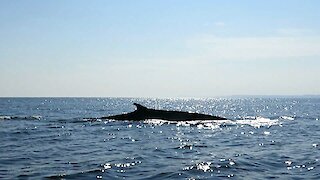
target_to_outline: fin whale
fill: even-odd
[[[204,114],[196,113],[192,113],[180,111],[173,111],[161,110],[151,109],[136,103],[133,104],[138,108],[134,111],[129,113],[111,116],[105,117],[102,118],[104,119],[125,120],[131,120],[136,121],[140,120],[153,119],[157,119],[173,121],[181,121],[202,120],[226,120],[226,118],[215,116]]]

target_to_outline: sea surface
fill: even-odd
[[[137,98],[0,98],[0,179],[153,179],[269,179],[273,178],[284,179],[320,179],[320,98],[308,98],[296,97],[284,98],[276,97],[266,98],[224,98],[202,99],[159,99]],[[157,120],[135,121],[125,121],[103,120],[98,117],[118,114],[135,110],[134,101],[150,108],[196,112],[216,115],[228,118],[228,120],[218,121],[170,122]]]

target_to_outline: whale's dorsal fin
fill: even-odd
[[[139,104],[135,103],[133,104],[137,107],[137,111],[145,110],[149,109],[148,108]]]

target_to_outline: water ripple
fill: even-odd
[[[18,98],[0,99],[0,179],[41,179],[45,178],[58,179],[224,179],[228,178],[241,179],[267,179],[271,178],[286,179],[320,179],[319,169],[320,165],[319,159],[320,147],[319,115],[320,103],[319,99],[287,98],[226,98],[204,99],[158,99],[136,98]],[[224,121],[183,121],[177,122],[157,120],[135,121],[118,121],[96,118],[124,112],[134,111],[133,102],[137,102],[152,108],[198,112],[208,114],[213,114],[230,118]]]

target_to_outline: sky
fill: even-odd
[[[320,89],[320,1],[316,0],[270,0],[266,1],[244,0],[235,1],[211,0],[196,1],[192,0],[141,0],[137,1],[123,0],[110,1],[106,0],[89,1],[85,0],[57,0],[53,1],[31,0],[0,0],[0,97],[172,97],[211,97],[241,95],[320,95]]]

